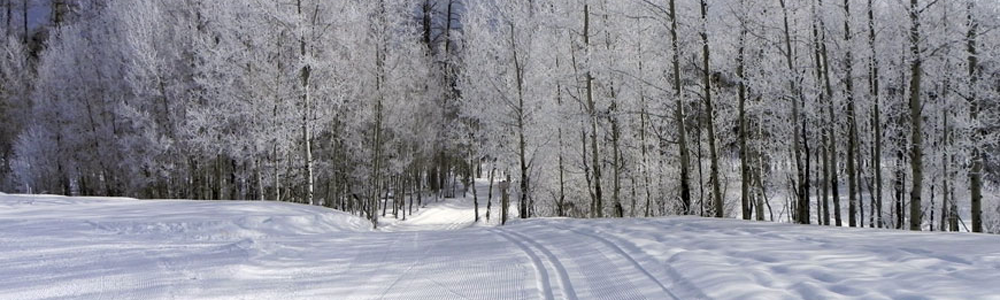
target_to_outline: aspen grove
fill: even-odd
[[[0,188],[3,192],[168,199],[288,201],[330,207],[366,217],[376,228],[387,211],[403,219],[426,203],[467,193],[476,196],[476,219],[500,205],[503,219],[542,217],[610,218],[684,215],[837,226],[1000,233],[1000,2],[980,0],[346,0],[29,0],[0,0]],[[510,213],[501,202],[500,185],[509,188]],[[489,190],[475,190],[475,178],[489,178]],[[28,15],[42,10],[40,21]]]

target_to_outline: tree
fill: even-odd
[[[306,200],[310,205],[314,205],[314,187],[313,164],[310,127],[311,111],[310,95],[311,58],[308,50],[310,47],[306,41],[307,32],[305,23],[308,17],[303,12],[302,0],[297,0],[296,4],[297,12],[299,18],[300,36],[299,38],[300,50],[299,49],[301,69],[300,74],[302,101],[302,115],[303,143],[306,179]],[[311,18],[313,22],[317,21],[318,12]],[[315,27],[313,23],[307,27]]]
[[[849,207],[849,225],[853,227],[857,226],[859,221],[863,222],[863,218],[857,219],[860,207],[857,195],[859,193],[858,176],[859,149],[858,140],[856,108],[854,96],[854,81],[853,68],[854,60],[851,48],[853,35],[850,24],[851,20],[850,0],[844,0],[844,7],[845,16],[844,27],[844,38],[846,46],[844,61],[845,85],[845,92],[847,102],[848,132],[847,163]],[[863,207],[860,212],[863,213]]]
[[[967,1],[967,12],[968,28],[966,36],[966,41],[968,56],[968,70],[970,111],[969,116],[973,126],[971,139],[971,167],[969,172],[970,184],[971,220],[973,232],[983,232],[982,211],[982,200],[984,154],[977,142],[983,138],[984,133],[983,125],[979,124],[982,104],[976,92],[981,70],[979,65],[978,46],[979,23],[974,15],[976,1]],[[914,28],[910,39],[919,39],[917,14],[911,13]],[[916,43],[919,40],[914,40],[914,51],[918,50]],[[918,147],[913,153],[920,153]],[[916,98],[917,103],[911,105],[919,104],[919,98]],[[914,168],[914,175],[919,170]],[[910,0],[914,2],[911,6],[916,6],[915,1]],[[921,66],[916,64],[914,68],[918,68]],[[911,102],[915,101],[911,97]]]
[[[5,27],[4,38],[6,39],[12,35],[13,27],[12,18],[13,20],[13,0],[5,0],[4,7],[5,13],[5,17],[4,19],[5,23]]]
[[[739,147],[741,190],[741,212],[743,220],[750,220],[752,212],[751,209],[750,188],[751,182],[750,178],[749,153],[747,140],[749,136],[746,112],[747,88],[746,83],[747,79],[746,74],[746,41],[748,33],[746,14],[741,19],[737,63],[738,64],[736,73],[739,81],[738,101],[739,143]],[[740,0],[741,10],[746,11],[746,5],[745,0]]]
[[[675,0],[670,0],[669,5],[671,47],[672,51],[671,58],[674,96],[676,102],[674,110],[674,117],[678,132],[678,145],[680,160],[680,195],[682,206],[682,214],[692,214],[691,188],[689,182],[690,158],[689,149],[687,143],[687,131],[685,127],[685,123],[684,104],[682,95],[682,91],[680,61],[680,49],[678,46],[678,18]]]
[[[874,205],[872,213],[870,214],[873,218],[877,215],[877,220],[873,219],[879,228],[884,227],[884,222],[882,218],[883,205],[882,196],[882,185],[883,181],[882,176],[882,127],[880,105],[880,93],[879,62],[877,58],[875,20],[873,0],[869,0],[867,5],[868,45],[871,51],[871,55],[868,64],[868,74],[869,94],[873,102],[871,112],[872,144],[871,163],[874,176],[872,185],[874,185]],[[869,188],[870,193],[873,189]]]
[[[590,168],[592,172],[594,189],[591,195],[592,200],[591,209],[591,217],[602,218],[603,214],[602,173],[600,155],[598,145],[598,125],[599,120],[594,92],[594,77],[591,69],[593,65],[585,65],[586,71],[585,77],[586,100],[586,107],[589,118],[590,129],[591,157],[592,162]],[[585,2],[583,6],[583,30],[581,34],[583,42],[583,50],[585,58],[589,60],[591,49],[591,37],[590,30],[591,26],[590,17],[590,4]],[[585,64],[590,62],[586,60]]]
[[[909,12],[910,24],[909,34],[910,50],[910,75],[909,106],[911,133],[910,155],[912,175],[912,185],[910,197],[910,230],[918,231],[922,230],[922,213],[921,202],[923,183],[923,145],[921,89],[923,72],[920,45],[921,38],[920,29],[920,14],[923,9],[918,6],[919,0],[910,0]]]
[[[710,50],[708,38],[708,5],[707,0],[701,0],[700,4],[701,8],[701,14],[702,30],[700,34],[702,45],[702,66],[703,77],[702,81],[703,89],[703,99],[707,116],[705,122],[709,142],[710,162],[710,180],[712,184],[712,193],[714,201],[714,212],[715,217],[721,218],[725,216],[724,207],[724,199],[722,195],[720,186],[719,167],[718,157],[716,143],[715,124],[715,110],[712,100],[712,73],[709,65],[710,59]]]
[[[21,42],[12,37],[5,37],[0,45],[0,129],[0,170],[0,188],[13,189],[13,176],[12,162],[15,158],[15,144],[26,127],[31,126],[29,116],[31,112],[31,102],[29,97],[31,90],[31,84],[34,80],[34,71],[30,65],[28,55]]]
[[[517,216],[623,217],[676,214],[727,215],[726,195],[740,194],[739,209],[743,218],[841,225],[840,184],[844,176],[849,226],[883,226],[889,212],[894,226],[920,229],[927,209],[943,215],[931,223],[958,229],[961,197],[968,193],[972,210],[971,231],[995,231],[991,193],[997,169],[989,160],[995,152],[997,58],[996,20],[978,15],[997,8],[993,2],[911,1],[899,4],[869,0],[862,13],[855,2],[744,0],[734,3],[664,0],[612,1],[531,0],[479,2],[453,0],[248,2],[235,0],[166,2],[151,0],[33,2],[1,0],[0,24],[9,24],[0,62],[0,185],[5,191],[163,198],[276,200],[318,204],[367,216],[377,226],[379,210],[404,217],[432,191],[436,198],[450,197],[460,175],[479,201],[474,182],[484,164],[511,178],[509,196],[515,197]],[[53,22],[19,25],[26,2],[33,9],[50,8]],[[892,180],[895,204],[884,208],[883,187]],[[882,175],[889,164],[893,179]],[[954,178],[969,176],[968,185]],[[410,196],[410,209],[400,200]]]

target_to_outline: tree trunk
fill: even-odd
[[[612,103],[610,109],[610,113],[609,120],[612,126],[612,152],[614,173],[613,182],[614,217],[620,218],[624,217],[624,210],[620,199],[621,187],[621,178],[622,160],[620,150],[620,130],[616,115],[617,113],[617,102],[615,99],[615,95],[612,95]]]
[[[390,179],[390,187],[392,187],[391,192],[387,191],[387,197],[391,193],[392,197],[392,204],[393,208],[392,212],[395,219],[399,219],[399,211],[398,207],[399,199],[399,193],[400,189],[398,189],[400,184],[394,175],[394,179]]]
[[[229,181],[230,192],[229,195],[228,200],[243,200],[240,194],[242,190],[241,185],[239,182],[238,175],[237,173],[238,169],[237,163],[235,159],[229,159],[230,164]]]
[[[711,72],[709,68],[710,57],[710,53],[707,24],[708,20],[707,11],[708,5],[706,0],[700,0],[701,16],[703,24],[701,33],[702,51],[703,86],[704,98],[707,120],[707,138],[709,142],[710,168],[710,180],[712,183],[712,189],[715,217],[720,218],[724,217],[724,200],[722,196],[720,186],[719,167],[716,143],[716,136],[714,126],[714,108],[712,100],[711,81]]]
[[[904,216],[906,214],[903,212],[904,206],[903,201],[905,190],[905,171],[903,166],[904,158],[904,151],[901,144],[899,149],[897,150],[896,159],[895,181],[894,185],[895,193],[894,199],[895,203],[895,229],[903,229]]]
[[[257,189],[257,193],[258,193],[257,197],[259,201],[264,201],[265,199],[264,181],[261,168],[261,163],[259,159],[255,161],[254,168],[256,177]]]
[[[223,197],[222,192],[222,169],[221,165],[222,157],[221,155],[216,155],[216,157],[213,161],[214,168],[213,169],[214,173],[211,187],[212,193],[212,200],[222,200]]]
[[[761,161],[761,156],[757,154],[758,162],[757,167],[752,177],[754,181],[756,197],[756,202],[755,206],[756,218],[757,221],[765,221],[764,214],[764,210],[766,195],[764,192],[763,181],[761,177],[763,176],[763,164]],[[768,202],[767,204],[770,211],[770,206]],[[773,220],[773,215],[771,219]]]
[[[824,225],[828,226],[828,219],[829,207],[825,205],[829,205],[828,199],[817,199],[816,202],[817,223],[820,225]],[[814,175],[817,180],[825,175],[823,173],[829,169],[816,168],[820,170],[813,171],[810,167],[809,173],[811,179]],[[820,150],[814,155],[810,155],[813,161],[816,161],[821,163],[824,156],[820,153],[824,151]],[[815,190],[817,197],[825,191],[818,185]]]
[[[680,159],[680,195],[682,207],[682,214],[686,215],[692,212],[691,203],[690,168],[690,155],[687,143],[687,132],[685,128],[684,102],[682,96],[682,90],[680,70],[680,62],[679,55],[680,49],[678,45],[678,24],[675,4],[675,0],[670,0],[669,5],[669,12],[671,20],[670,31],[671,36],[673,83],[675,101],[674,118],[677,126],[678,148]]]
[[[500,183],[501,199],[501,225],[505,225],[508,218],[509,196],[509,190],[510,176],[509,172],[505,172],[506,174],[506,181]]]
[[[831,175],[831,170],[829,158],[830,154],[827,147],[823,147],[820,151],[821,152],[823,180],[821,184],[822,196],[822,202],[824,207],[823,216],[823,223],[828,226],[830,225],[829,205],[829,182]],[[827,145],[828,143],[828,138],[825,132],[822,138],[822,144]],[[836,218],[838,228],[841,224],[840,219]]]
[[[837,120],[834,113],[834,108],[836,105],[836,99],[834,98],[832,85],[830,77],[830,69],[825,30],[826,26],[821,16],[819,19],[820,38],[819,43],[819,56],[822,61],[822,77],[824,85],[824,97],[828,102],[827,109],[829,120],[828,128],[830,168],[831,192],[831,196],[833,200],[834,210],[838,227],[842,225],[841,218],[841,209],[839,193],[839,185],[837,141]],[[856,222],[854,214],[849,217],[849,226],[854,227]],[[822,0],[818,3],[822,6]]]
[[[416,192],[418,211],[422,207],[422,199],[424,188],[420,183],[420,182],[424,182],[423,181],[421,177],[421,172],[423,171],[417,171],[416,178],[418,183],[416,187]]]
[[[411,216],[412,218],[413,211],[413,207],[414,199],[419,192],[420,181],[418,180],[413,180],[408,190],[410,193],[408,197],[409,202],[408,205],[407,210],[407,214]]]
[[[586,73],[586,83],[587,105],[591,128],[591,141],[593,180],[594,188],[592,209],[591,216],[597,218],[603,218],[603,209],[601,183],[602,179],[601,172],[601,164],[598,147],[598,137],[597,124],[599,118],[593,93],[593,78],[588,64],[588,69]],[[583,36],[585,49],[589,54],[590,42],[589,32],[590,24],[589,18],[590,14],[588,4],[584,4],[584,25]]]
[[[920,25],[918,0],[911,0],[909,13],[911,22],[910,33],[910,46],[911,62],[910,66],[911,76],[909,102],[909,107],[911,127],[911,141],[910,150],[912,175],[910,201],[910,230],[920,231],[922,224],[922,213],[921,200],[923,184],[923,144],[921,94],[922,72],[922,60],[919,47],[920,37]]]
[[[491,213],[491,209],[493,194],[494,174],[496,170],[496,168],[495,167],[491,167],[491,169],[489,173],[489,186],[487,203],[486,214],[486,218],[487,222],[489,222]]]
[[[381,156],[382,148],[383,96],[382,87],[386,84],[385,67],[384,68],[386,51],[383,47],[388,47],[387,43],[384,39],[377,41],[375,48],[375,81],[376,95],[374,95],[376,101],[375,106],[375,119],[373,131],[372,146],[372,165],[369,184],[369,216],[374,228],[378,228],[378,216],[377,214],[378,202],[381,191],[382,177],[381,179],[382,160]],[[384,0],[378,0],[379,10],[375,19],[383,29],[386,25],[385,6]]]
[[[558,148],[559,146],[558,153],[559,193],[556,205],[557,205],[557,216],[562,217],[566,215],[564,210],[565,208],[565,176],[564,153],[564,147],[562,123],[561,122],[555,126],[558,126],[557,130]],[[561,89],[561,84],[557,83],[556,85],[557,105],[561,108],[563,103]],[[559,64],[558,58],[556,61],[557,69]],[[490,173],[492,186],[492,172],[491,175]]]
[[[519,213],[519,217],[524,219],[529,217],[527,198],[529,191],[529,187],[528,166],[526,158],[525,123],[524,90],[524,81],[523,74],[524,70],[519,58],[515,40],[515,28],[513,23],[509,23],[510,31],[510,40],[514,63],[518,98],[518,106],[516,110],[517,119],[518,141],[518,149],[520,173],[520,178]]]
[[[698,167],[699,202],[699,216],[706,217],[705,197],[706,195],[704,183],[704,171],[703,169],[704,165],[702,162],[704,158],[702,143],[702,128],[704,127],[705,119],[703,115],[699,115],[697,119],[698,119],[699,126],[695,126],[695,143],[697,151],[696,156],[696,160]]]
[[[796,182],[793,182],[793,186],[796,186],[796,197],[798,203],[808,202],[808,184],[803,163],[802,154],[802,145],[803,141],[806,137],[806,121],[804,116],[801,111],[804,107],[800,108],[800,104],[804,104],[804,97],[801,88],[797,83],[797,78],[794,77],[789,79],[789,83],[790,91],[793,95],[792,99],[792,122],[794,126],[792,147],[794,163],[796,168]],[[784,54],[789,73],[797,77],[798,71],[795,66],[792,46],[792,39],[790,34],[789,15],[785,0],[779,0],[783,16],[783,30]]]
[[[6,24],[5,29],[5,33],[4,37],[7,38],[13,34],[12,13],[13,0],[6,0],[5,4],[5,22]]]
[[[400,174],[401,187],[397,196],[399,204],[399,211],[402,216],[402,220],[405,221],[407,217],[407,195],[410,187],[408,186],[409,182],[407,179],[405,169],[401,176]],[[412,196],[410,196],[410,207],[412,207]]]
[[[308,63],[308,57],[306,40],[304,34],[300,38],[300,57],[302,65],[300,72],[300,78],[303,106],[302,117],[303,139],[303,145],[306,180],[306,200],[309,205],[314,205],[314,184],[313,167],[311,145],[311,134],[309,124],[311,113],[310,85],[311,67]],[[303,11],[302,0],[297,0],[297,11],[301,19],[306,17]]]
[[[750,220],[752,215],[750,199],[750,171],[747,142],[748,128],[745,109],[746,103],[746,96],[745,52],[747,33],[748,33],[747,24],[741,22],[737,60],[737,76],[740,81],[738,88],[738,115],[739,131],[738,135],[739,141],[739,151],[741,182],[741,198],[742,218],[745,220]],[[740,0],[741,9],[745,10],[745,0]]]
[[[942,201],[941,205],[940,230],[942,231],[946,231],[951,219],[955,217],[950,214],[949,195],[950,185],[949,156],[948,152],[950,149],[950,128],[949,119],[950,109],[945,108],[942,112],[943,131],[942,140],[942,148],[943,148],[941,160],[943,170],[942,183]],[[947,97],[942,97],[942,99],[947,99]]]
[[[475,181],[476,176],[472,174],[472,188],[474,204],[474,210],[475,216],[474,220],[477,224],[479,221],[479,209],[478,196]],[[474,154],[470,161],[470,173],[475,173],[473,166],[477,160],[476,160]]]
[[[389,204],[389,199],[392,195],[391,196],[392,181],[390,177],[383,185],[384,189],[384,193],[381,194],[382,202],[382,213],[381,215],[383,218],[386,217],[387,211]]]
[[[967,5],[967,14],[969,27],[966,38],[968,57],[969,88],[971,94],[969,99],[970,105],[970,120],[973,127],[970,146],[971,166],[969,173],[970,181],[971,219],[973,232],[983,232],[982,219],[982,192],[983,182],[982,177],[985,155],[978,145],[985,133],[979,119],[979,113],[982,105],[976,93],[977,85],[979,78],[979,66],[977,41],[979,24],[973,14],[975,10],[975,0],[968,0]]]
[[[879,104],[880,102],[880,86],[879,69],[876,52],[876,32],[875,30],[873,0],[868,0],[868,24],[869,28],[868,37],[869,46],[872,53],[869,63],[869,78],[870,90],[869,92],[874,103],[872,113],[873,143],[873,152],[871,155],[872,167],[874,174],[874,189],[875,211],[871,213],[874,217],[877,213],[876,223],[878,228],[882,228],[884,224],[882,212],[883,208],[882,191],[883,182],[882,175],[882,124],[880,119],[881,115]]]
[[[851,49],[852,34],[850,24],[850,0],[844,0],[845,19],[844,24],[846,47],[846,55],[844,64],[845,68],[845,81],[848,121],[848,135],[847,162],[848,182],[849,204],[849,225],[854,228],[857,224],[857,217],[859,208],[857,195],[858,191],[856,158],[858,150],[858,138],[854,98],[853,63],[853,55]]]
[[[841,210],[839,194],[838,165],[837,160],[838,154],[836,148],[837,143],[836,134],[836,121],[834,113],[835,100],[833,96],[833,91],[829,73],[830,73],[828,53],[825,32],[826,27],[822,18],[817,13],[815,5],[812,10],[814,15],[813,30],[816,71],[817,80],[822,82],[821,103],[826,101],[827,114],[829,119],[825,134],[828,144],[824,146],[828,149],[829,167],[828,174],[830,181],[831,194],[833,201],[835,222],[837,227],[842,226],[840,208]],[[802,220],[807,225],[809,221],[809,212],[806,208],[803,212],[805,216]],[[817,4],[822,8],[824,2],[820,1]],[[804,202],[808,203],[808,197],[806,197]]]
[[[645,217],[650,217],[651,196],[648,155],[647,136],[646,130],[648,119],[645,94],[640,87],[640,99],[641,105],[640,120],[640,124],[641,162],[640,168],[642,173],[645,192]],[[633,211],[631,216],[635,218],[634,205],[633,204]]]

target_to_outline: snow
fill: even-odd
[[[502,227],[474,223],[469,199],[452,199],[430,203],[404,222],[388,217],[375,232],[363,218],[323,208],[286,203],[264,202],[158,200],[8,195],[0,194],[0,299],[574,299],[1000,299],[1000,238],[989,235],[833,228],[688,217],[586,220],[554,218],[514,221]],[[485,201],[480,203],[481,214],[485,214]],[[496,205],[492,216],[500,215]]]
[[[413,216],[407,215],[405,221],[394,217],[391,213],[386,217],[379,220],[380,228],[377,230],[388,232],[454,230],[476,227],[491,227],[500,225],[500,200],[495,191],[490,219],[486,218],[487,199],[485,195],[479,194],[479,222],[475,222],[475,207],[472,201],[473,196],[470,191],[464,198],[446,199],[438,201],[431,200],[422,208],[414,207]],[[516,204],[512,203],[508,213],[509,222],[517,218]]]
[[[382,225],[380,230],[389,232],[408,231],[427,231],[454,230],[468,228],[475,225],[474,208],[470,200],[462,199],[447,199],[441,202],[429,204],[429,209],[426,208],[414,211],[414,215],[408,216],[406,222],[395,218],[390,213],[389,218],[383,218],[379,220]],[[481,216],[485,223],[485,202],[480,211]]]

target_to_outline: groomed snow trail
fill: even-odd
[[[682,217],[676,218],[602,220],[542,219],[515,221],[503,227],[473,223],[472,206],[465,198],[430,203],[405,221],[386,218],[377,232],[359,217],[318,207],[269,202],[147,200],[6,195],[0,194],[0,299],[614,299],[1000,299],[1000,237],[985,235],[927,233],[831,228]]]

